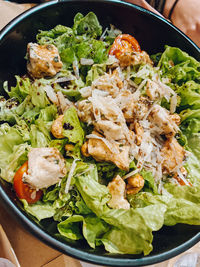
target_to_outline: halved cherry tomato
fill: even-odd
[[[132,36],[128,34],[122,34],[115,38],[114,42],[109,51],[110,56],[111,55],[115,55],[117,58],[122,54],[126,52],[133,52],[133,51],[137,52],[141,52],[141,49],[139,44],[137,40]]]
[[[28,161],[26,161],[17,171],[14,177],[14,184],[13,184],[16,194],[19,199],[24,199],[30,204],[32,204],[36,202],[41,198],[43,193],[41,190],[37,191],[26,184],[22,180],[24,173],[27,173],[28,167]]]

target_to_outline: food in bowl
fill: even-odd
[[[117,29],[112,25],[103,31],[95,14],[91,12],[84,16],[79,13],[75,16],[73,28],[59,25],[49,31],[40,31],[36,37],[37,43],[27,43],[27,73],[21,77],[16,75],[17,85],[11,87],[5,81],[4,88],[10,98],[1,97],[1,107],[0,116],[2,123],[0,129],[1,177],[11,183],[26,212],[34,217],[38,221],[51,217],[57,224],[58,234],[72,240],[86,239],[91,248],[103,245],[109,253],[137,254],[142,253],[147,256],[152,250],[153,231],[157,231],[164,225],[170,226],[180,223],[195,225],[200,225],[199,205],[200,199],[199,162],[199,107],[200,103],[199,84],[199,75],[200,63],[178,48],[167,46],[164,52],[149,56],[145,51],[141,51],[140,45],[134,37]]]

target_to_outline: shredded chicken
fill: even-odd
[[[112,197],[108,204],[111,208],[118,209],[128,209],[130,208],[130,204],[129,203],[125,198],[125,190],[126,184],[122,178],[118,175],[108,184],[108,188],[110,193]]]
[[[27,69],[30,75],[35,78],[40,78],[50,76],[50,77],[54,76],[58,72],[59,72],[63,65],[60,59],[59,55],[58,50],[55,46],[50,44],[46,45],[39,45],[36,43],[29,43],[27,47],[27,52],[28,58]]]

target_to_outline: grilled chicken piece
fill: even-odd
[[[149,100],[156,100],[159,96],[160,98],[161,90],[162,89],[160,89],[158,84],[156,82],[149,80],[147,81],[146,92],[147,96],[151,99]]]
[[[130,177],[128,178],[127,181],[128,182],[127,187],[127,194],[136,194],[143,188],[144,184],[144,178],[139,174],[134,175],[136,176]]]
[[[119,60],[121,68],[122,67],[126,67],[132,65],[136,65],[141,63],[150,64],[152,65],[153,64],[148,54],[144,51],[140,52],[142,53],[138,52],[127,52],[119,55]]]
[[[59,182],[66,174],[66,170],[65,161],[64,159],[57,148],[50,147],[48,148],[34,148],[29,152],[28,157],[28,173],[23,176],[23,180],[24,182],[29,184],[32,188],[37,189],[41,189],[46,188]]]
[[[182,163],[185,157],[185,151],[183,147],[179,144],[177,140],[173,137],[173,138],[166,140],[162,149],[161,150],[161,155],[163,158],[162,168],[165,173],[169,174],[176,173],[175,169],[177,168],[175,167],[182,165]]]
[[[144,131],[143,127],[136,121],[133,123],[133,128],[136,135],[135,138],[136,144],[139,146],[141,143],[143,137]],[[131,125],[130,126],[131,128]]]
[[[177,180],[178,183],[183,186],[183,185],[187,185],[192,186],[192,183],[191,182],[185,179],[186,177],[187,177],[188,173],[186,169],[184,169],[186,168],[182,166],[179,170],[179,172],[175,173],[176,174],[172,177]],[[185,180],[184,182],[184,178]]]
[[[55,46],[50,44],[46,45],[40,45],[36,43],[29,43],[27,47],[28,62],[27,63],[27,69],[30,75],[34,78],[50,77],[55,76],[57,72],[59,72],[63,65],[60,59],[59,55],[58,50]]]
[[[117,140],[124,139],[125,137],[123,133],[123,130],[121,126],[111,121],[105,120],[101,120],[97,122],[93,124],[94,125],[97,131],[98,131],[110,139]]]
[[[86,151],[86,155],[88,154],[92,156],[96,161],[105,161],[112,162],[118,167],[121,169],[128,171],[129,169],[129,153],[130,147],[125,145],[120,147],[118,144],[112,143],[107,140],[106,141],[107,144],[109,144],[110,150],[103,140],[99,139],[91,138],[87,141],[88,143],[87,149],[86,147],[84,147],[84,151]],[[100,137],[102,137],[99,133],[95,132],[91,133],[94,134]]]
[[[54,119],[54,123],[53,121],[51,128],[51,131],[54,137],[59,138],[64,138],[63,131],[63,125],[64,115],[60,115],[55,121]]]
[[[87,100],[83,100],[78,102],[78,115],[80,119],[84,122],[88,122],[86,123],[90,124],[94,121],[93,108],[92,103]]]
[[[111,208],[118,209],[128,209],[130,208],[130,204],[129,203],[125,198],[125,190],[126,184],[122,178],[118,175],[108,184],[108,188],[110,193],[112,197],[108,204]]]
[[[175,113],[172,115],[170,115],[171,120],[175,122],[177,126],[178,125],[179,126],[181,122],[181,119],[179,115]]]
[[[96,89],[107,92],[112,96],[115,97],[117,96],[120,90],[123,86],[123,82],[122,81],[119,77],[117,72],[115,70],[114,74],[106,74],[101,76],[94,81],[92,83],[92,90]]]
[[[173,137],[178,131],[179,130],[175,121],[175,117],[172,117],[175,115],[170,115],[169,111],[159,105],[156,104],[150,114],[148,118],[152,123],[156,127],[159,134],[163,134],[167,136],[168,137]]]
[[[150,99],[143,97],[139,97],[141,98],[137,101],[130,101],[124,109],[122,110],[125,118],[127,122],[132,122],[136,119],[138,120],[142,120],[145,116],[149,110],[149,109],[151,106],[151,101],[148,100]]]
[[[81,153],[86,157],[89,157],[90,155],[88,152],[88,141],[87,141],[82,145],[81,149]]]

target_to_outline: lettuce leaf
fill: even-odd
[[[58,229],[61,235],[74,240],[80,239],[84,237],[92,248],[95,248],[96,246],[101,244],[100,239],[101,241],[101,236],[107,232],[109,228],[109,226],[102,220],[96,216],[94,215],[89,215],[85,217],[79,215],[75,215],[58,224]],[[81,224],[82,226],[82,232],[81,229]]]
[[[76,176],[75,179],[75,184],[82,197],[86,204],[97,216],[101,216],[103,212],[107,209],[106,203],[110,200],[110,196],[109,192],[106,186],[104,185],[99,184],[98,180],[98,176],[97,171],[95,166],[93,169],[83,175]]]
[[[35,217],[39,221],[43,219],[50,218],[55,214],[55,210],[53,206],[49,203],[48,202],[44,203],[41,201],[39,201],[34,204],[28,204],[26,200],[24,199],[21,200],[21,201],[23,204],[25,211]]]
[[[141,174],[145,181],[145,184],[143,189],[144,191],[148,191],[154,193],[154,194],[158,194],[157,186],[156,186],[154,178],[151,172],[143,170],[142,169]]]
[[[129,200],[132,207],[136,208],[142,208],[142,210],[147,207],[151,207],[153,205],[161,204],[165,206],[166,211],[163,213],[164,225],[172,226],[178,223],[184,223],[194,225],[200,225],[199,213],[200,205],[200,185],[196,186],[177,186],[173,184],[166,184],[165,187],[166,192],[161,195],[153,195],[147,192],[141,192],[136,195],[129,196]]]
[[[80,230],[80,222],[82,222],[83,218],[83,217],[79,215],[75,215],[70,217],[64,221],[58,224],[58,230],[61,235],[70,239],[74,240],[78,240],[83,238],[83,237]]]
[[[185,52],[180,49],[179,48],[166,46],[166,48],[162,55],[158,64],[158,67],[160,67],[164,76],[166,76],[171,79],[171,82],[180,85],[188,81],[192,81],[199,82],[200,80],[200,64],[197,60],[190,56]]]
[[[7,81],[4,85],[4,90],[6,91],[10,98],[14,98],[19,100],[20,104],[23,101],[30,92],[32,87],[31,84],[30,79],[28,78],[21,78],[21,77],[16,75],[15,77],[16,79],[16,85],[15,87],[11,87],[10,91],[9,88],[7,84]]]
[[[152,245],[151,244],[153,236],[152,235],[152,231],[157,230],[163,225],[164,219],[165,205],[161,204],[160,203],[154,206],[148,207],[145,209],[140,209],[136,210],[132,209],[128,210],[116,209],[112,209],[108,208],[107,203],[110,199],[110,195],[106,186],[99,184],[98,179],[96,168],[86,173],[75,177],[75,184],[84,200],[86,204],[95,214],[109,225],[110,229],[100,240],[108,251],[114,253],[139,253],[144,252],[145,255],[149,253],[152,249]]]
[[[86,34],[93,38],[96,38],[102,34],[102,28],[96,16],[93,12],[89,12],[85,17],[81,14],[79,13],[75,15],[74,21],[73,30],[75,34],[79,35]]]
[[[110,45],[110,42],[99,40],[96,39],[102,34],[102,28],[96,16],[92,11],[85,16],[79,13],[75,16],[74,20],[74,24],[72,29],[61,25],[58,25],[53,29],[49,31],[42,31],[37,35],[37,39],[40,44],[54,44],[58,49],[61,59],[63,63],[63,70],[68,70],[73,71],[73,63],[77,61],[80,74],[83,80],[85,80],[86,73],[90,70],[91,66],[84,66],[80,64],[80,58],[87,58],[92,59],[96,63],[100,63],[104,62],[107,58],[107,52]],[[73,93],[73,91],[70,92]]]
[[[200,84],[193,81],[188,81],[185,83],[176,90],[180,97],[181,97],[181,101],[180,106],[183,106],[185,110],[185,107],[190,107],[190,109],[196,109],[200,108]]]
[[[7,181],[12,183],[16,170],[26,161],[29,147],[28,143],[24,143],[23,137],[19,131],[15,128],[11,127],[6,123],[1,125],[0,130],[0,163],[1,177]]]
[[[83,144],[84,136],[84,132],[81,126],[76,110],[74,107],[70,107],[70,108],[66,110],[64,114],[63,127],[63,135],[68,138],[69,142],[75,143],[79,143],[79,145],[81,145]]]
[[[180,113],[181,121],[182,119],[181,127],[182,131],[186,134],[188,135],[194,133],[198,133],[200,130],[200,123],[199,125],[200,119],[200,109],[193,109],[195,110],[189,109],[185,109]]]
[[[165,205],[161,204],[157,204],[155,205],[151,205],[144,208],[132,209],[127,210],[117,209],[110,209],[103,214],[102,218],[109,224],[113,226],[111,230],[105,234],[105,235],[102,239],[102,241],[108,251],[114,253],[139,254],[143,252],[145,255],[149,254],[152,249],[152,242],[153,238],[152,231],[156,231],[160,229],[163,225],[164,219],[164,214],[166,209]]]
[[[168,204],[167,211],[165,214],[165,225],[174,225],[178,223],[182,223],[194,225],[200,225],[200,216],[199,218],[200,210],[200,185],[198,186],[176,186],[171,184],[167,184],[165,187],[169,194],[170,193],[173,197],[174,198],[170,198],[170,200]]]

